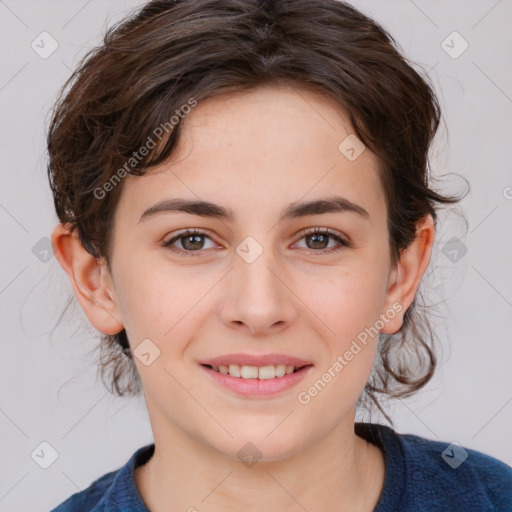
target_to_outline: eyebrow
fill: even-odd
[[[170,199],[161,201],[146,209],[140,217],[138,223],[162,213],[172,213],[181,212],[204,217],[216,218],[233,222],[237,218],[232,210],[208,201],[179,199]],[[283,210],[280,217],[280,221],[288,219],[328,213],[338,213],[351,212],[357,214],[369,220],[370,216],[364,208],[340,196],[334,196],[305,202],[301,201],[293,202]]]

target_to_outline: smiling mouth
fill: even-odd
[[[270,365],[258,367],[254,366],[230,364],[231,365],[214,365],[202,364],[200,365],[215,372],[243,379],[253,379],[262,380],[279,379],[286,376],[300,371],[305,368],[312,366],[311,364],[298,367],[290,365],[279,364],[277,365]]]

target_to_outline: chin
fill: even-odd
[[[299,442],[290,437],[289,431],[275,432],[268,436],[272,429],[263,431],[255,429],[246,432],[240,431],[238,433],[230,432],[235,437],[227,441],[227,445],[223,443],[219,444],[215,443],[217,449],[223,453],[228,457],[245,462],[249,468],[252,462],[269,462],[285,460],[296,453],[300,450]]]

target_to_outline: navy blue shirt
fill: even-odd
[[[437,511],[512,512],[512,467],[488,455],[456,444],[430,440],[412,434],[399,434],[387,426],[369,423],[355,423],[355,431],[357,435],[380,447],[385,456],[385,482],[375,512],[412,512]],[[153,456],[155,444],[151,444],[137,450],[122,468],[108,473],[93,482],[88,488],[71,496],[50,512],[148,512],[135,484],[134,469],[146,462]]]

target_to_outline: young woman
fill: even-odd
[[[54,252],[91,324],[102,333],[101,373],[118,395],[144,392],[155,442],[138,450],[121,469],[106,474],[58,506],[55,511],[353,511],[512,510],[512,468],[488,455],[456,445],[396,433],[390,426],[355,422],[356,408],[383,398],[408,396],[431,380],[436,363],[432,332],[414,301],[431,257],[438,205],[457,202],[431,189],[428,151],[440,120],[439,106],[430,84],[402,57],[389,33],[352,7],[336,0],[285,0],[273,3],[248,0],[156,0],[108,31],[102,46],[91,51],[74,74],[55,107],[48,137],[49,177],[60,222],[51,236]]]

